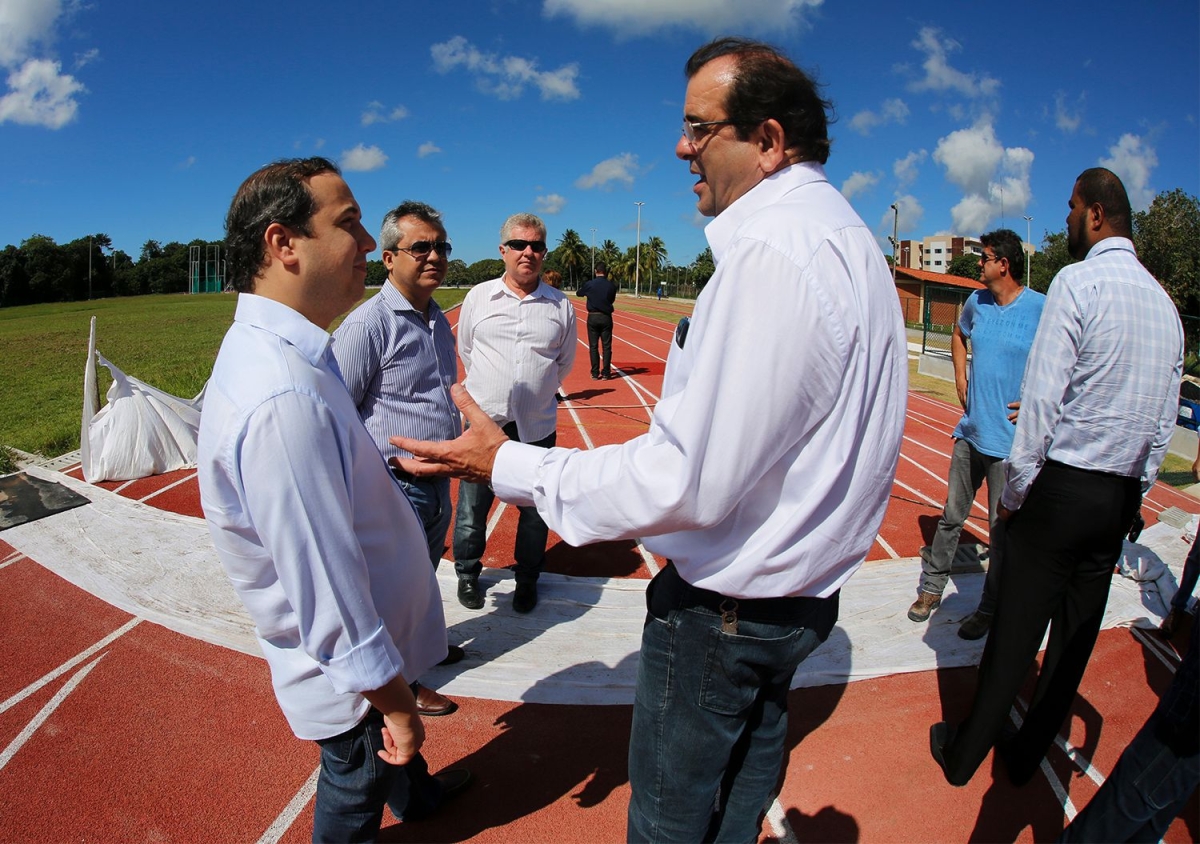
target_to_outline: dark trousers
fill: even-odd
[[[1140,501],[1139,480],[1077,469],[1051,461],[1040,471],[1023,506],[1007,524],[997,610],[981,661],[972,711],[945,750],[947,780],[958,785],[969,781],[998,737],[1049,624],[1050,635],[1032,703],[1020,731],[1006,750],[1005,758],[1014,781],[1021,781],[1033,775],[1068,714],[1101,626],[1114,566]]]
[[[481,560],[486,548],[487,517],[495,498],[493,491],[487,484],[476,484],[464,480],[460,482],[453,536],[453,547],[456,573],[460,579],[478,577],[482,570]],[[514,553],[516,565],[515,578],[518,583],[536,583],[545,562],[545,552],[548,539],[548,528],[534,506],[520,506]],[[547,437],[529,444],[544,448],[554,447],[556,440],[556,431]],[[510,422],[502,428],[510,440],[519,441],[516,423]]]
[[[611,351],[613,320],[611,314],[596,312],[589,312],[587,322],[591,375],[595,377],[602,373],[606,376],[611,375]],[[598,346],[601,342],[603,346],[603,356],[602,369]]]

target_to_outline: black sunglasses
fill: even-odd
[[[407,247],[397,247],[395,251],[403,251],[409,254],[414,258],[423,258],[431,252],[436,250],[438,254],[448,259],[453,249],[452,244],[448,241],[418,241],[414,242]]]
[[[513,239],[505,242],[503,245],[508,248],[522,253],[526,248],[530,248],[535,253],[541,254],[545,252],[547,248],[546,242],[542,240],[532,241],[517,239]]]

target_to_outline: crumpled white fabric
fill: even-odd
[[[81,459],[85,479],[91,483],[107,480],[129,480],[195,466],[197,441],[204,390],[190,400],[168,394],[124,373],[95,350],[95,320],[93,316],[90,332],[88,358],[85,371],[81,435]],[[106,396],[106,405],[97,412],[96,362],[110,370],[113,380]]]

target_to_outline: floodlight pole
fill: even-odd
[[[592,277],[595,277],[595,240],[596,228],[591,228],[592,236],[591,253],[592,273]]]
[[[893,252],[892,259],[893,257],[892,266],[893,284],[896,285],[897,273],[898,243],[898,203],[893,203],[890,207],[894,214],[894,222],[893,235],[890,240],[892,245]]]
[[[88,252],[89,265],[88,272],[88,281],[89,291],[88,299],[92,300],[92,236],[89,235],[88,240],[89,245]]]
[[[1028,287],[1030,281],[1031,259],[1031,253],[1027,247],[1026,250],[1026,286]],[[1024,216],[1024,218],[1027,223],[1027,232],[1026,245],[1030,244],[1031,234],[1031,222],[1033,218],[1032,216]]]
[[[641,209],[645,202],[634,202],[638,209],[637,216],[637,245],[635,253],[635,298],[639,298],[640,268],[640,221]]]

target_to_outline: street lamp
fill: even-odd
[[[892,203],[890,207],[894,214],[894,222],[893,235],[890,239],[893,251],[892,271],[893,279],[893,283],[895,286],[897,269],[896,269],[898,241],[898,203]]]
[[[88,299],[92,300],[92,236],[89,234],[88,241],[88,265],[89,263],[88,272],[88,285],[89,289],[88,294]]]
[[[645,202],[634,202],[638,209],[637,214],[637,244],[635,254],[635,298],[639,298],[640,268],[640,221],[641,209]]]
[[[1032,254],[1028,247],[1031,239],[1031,226],[1032,216],[1023,216],[1027,224],[1026,253],[1026,286],[1028,287],[1030,280],[1031,259]]]
[[[592,276],[595,277],[595,242],[596,228],[591,228],[592,236],[591,260],[592,266]]]

